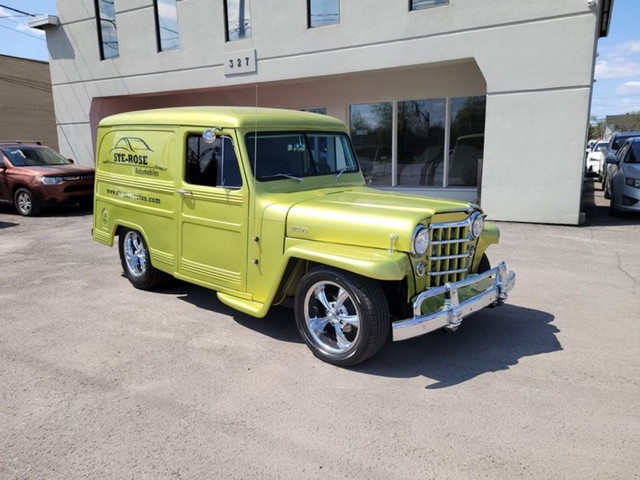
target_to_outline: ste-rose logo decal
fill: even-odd
[[[135,168],[134,173],[139,175],[158,176],[160,171],[164,171],[167,169],[156,164],[150,164],[150,153],[154,153],[152,149],[145,140],[139,137],[122,137],[117,141],[115,145],[110,151],[111,157],[104,160],[104,163],[110,163],[124,165],[129,165],[143,168]]]

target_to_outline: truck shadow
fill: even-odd
[[[505,370],[517,364],[521,358],[560,351],[562,347],[556,336],[559,331],[553,324],[554,316],[545,312],[509,304],[500,307],[481,311],[465,320],[456,333],[437,332],[401,342],[388,341],[380,352],[364,364],[353,367],[352,371],[364,374],[397,378],[426,377],[434,381],[425,388],[430,389],[443,388],[459,384],[485,373]],[[233,318],[236,323],[257,333],[281,341],[300,344],[301,348],[305,348],[296,328],[293,310],[282,307],[273,307],[265,318],[259,319],[238,312],[220,302],[212,291],[182,282],[177,281],[160,292],[177,295],[180,299],[201,308]],[[319,361],[309,355],[309,361]]]
[[[545,312],[507,304],[499,308],[483,310],[465,320],[459,330],[454,333],[445,333],[437,332],[398,343],[388,342],[380,353],[368,362],[354,369],[368,374],[392,377],[411,377],[422,376],[435,380],[426,389],[444,388],[464,382],[485,373],[506,370],[511,366],[517,365],[520,359],[529,356],[561,351],[562,347],[556,336],[559,331],[552,323],[555,317]]]

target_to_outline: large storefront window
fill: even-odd
[[[486,96],[476,96],[472,97],[451,98],[450,150],[448,184],[450,186],[478,186],[478,175],[481,170],[481,164],[483,156],[486,102]]]
[[[350,131],[355,150],[364,175],[367,182],[373,185],[391,185],[392,175],[392,157],[391,153],[392,137],[392,126],[393,106],[391,102],[383,103],[351,105],[350,110]]]
[[[440,99],[409,101],[398,102],[398,186],[441,186],[443,175],[446,113],[446,99]]]
[[[351,105],[350,110],[350,131],[356,152],[367,183],[376,186],[395,186],[409,188],[477,187],[483,154],[486,101],[486,96],[443,98]]]

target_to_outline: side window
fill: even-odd
[[[219,137],[211,144],[205,142],[201,135],[188,135],[186,156],[185,181],[190,184],[225,188],[240,188],[242,184],[242,179],[232,139],[225,136]]]
[[[628,143],[624,143],[626,144],[623,144],[619,151],[617,152],[617,156],[618,160],[624,160],[625,157],[628,151],[629,144]]]

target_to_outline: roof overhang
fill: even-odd
[[[44,30],[48,27],[57,26],[60,24],[58,17],[53,15],[41,15],[30,18],[28,21],[28,27],[32,28]]]
[[[599,38],[607,36],[609,29],[611,21],[611,17],[613,9],[614,0],[600,0],[601,4],[599,11],[598,28],[598,34]]]

